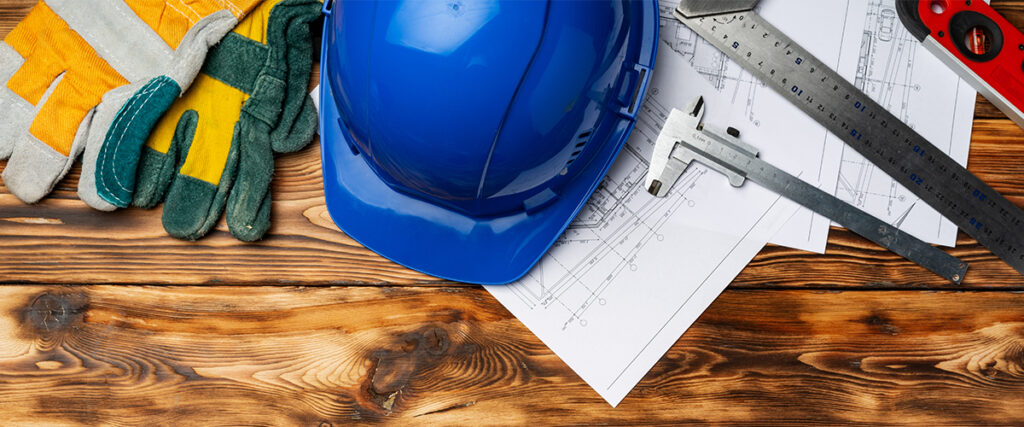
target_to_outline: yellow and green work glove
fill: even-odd
[[[83,168],[91,173],[99,150],[105,144],[129,151],[132,145],[138,150],[156,119],[191,82],[201,66],[209,48],[223,37],[259,0],[45,0],[37,3],[25,19],[0,42],[0,158],[10,158],[2,176],[4,184],[23,201],[33,203],[48,194],[84,149],[87,153]],[[80,183],[79,194],[90,205],[99,209],[113,209],[97,193],[90,177]]]
[[[231,233],[240,240],[253,241],[262,237],[270,225],[270,187],[274,152],[294,152],[310,143],[317,126],[317,112],[307,89],[312,67],[312,46],[310,23],[320,15],[320,0],[267,0],[212,49],[200,73],[184,96],[176,101],[158,122],[147,140],[138,163],[134,191],[115,191],[109,195],[118,200],[132,200],[133,205],[149,208],[164,200],[162,223],[170,235],[192,241],[206,234],[217,222],[226,206],[226,219]],[[101,157],[96,177],[105,172],[104,165],[123,166],[115,160],[105,163]]]

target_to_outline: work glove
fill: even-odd
[[[111,142],[127,152],[133,144],[138,150],[156,119],[193,79],[201,66],[209,47],[219,40],[260,0],[48,0],[38,2],[23,21],[0,42],[0,109],[0,158],[11,157],[1,177],[9,190],[23,201],[33,203],[45,196],[67,172],[78,155],[87,147],[98,149],[103,141]],[[89,205],[101,209],[114,208],[98,197],[90,179],[86,179],[78,192]],[[94,166],[86,162],[85,169],[92,171]]]
[[[317,126],[317,112],[307,89],[312,67],[312,44],[309,23],[318,17],[322,6],[319,0],[266,0],[214,48],[192,86],[157,123],[143,150],[136,177],[134,194],[129,191],[111,192],[110,196],[120,201],[133,197],[132,205],[149,208],[164,200],[162,222],[169,234],[182,239],[194,240],[206,234],[216,223],[225,209],[229,230],[238,240],[253,241],[262,237],[270,225],[270,182],[273,171],[273,153],[297,151],[311,141]],[[117,159],[105,161],[102,152],[96,179],[100,183],[104,165],[122,166]]]

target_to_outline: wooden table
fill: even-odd
[[[390,421],[448,424],[571,423],[658,423],[711,420],[739,422],[757,420],[918,423],[1024,423],[1024,278],[962,233],[951,253],[972,263],[963,286],[955,286],[844,230],[833,229],[825,256],[770,245],[761,253],[617,408],[612,408],[481,287],[443,281],[399,267],[355,243],[334,226],[324,207],[318,145],[297,153],[278,157],[272,232],[263,242],[245,245],[231,238],[223,221],[211,235],[193,244],[167,237],[161,226],[159,209],[95,212],[76,199],[77,168],[41,204],[26,206],[0,186],[0,364],[0,422],[80,424],[216,424],[337,425],[351,422]],[[979,97],[968,168],[1020,206],[1024,204],[1024,132]],[[0,34],[7,34],[35,0],[1,0]],[[1024,25],[1024,0],[992,1],[1012,21]]]

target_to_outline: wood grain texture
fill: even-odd
[[[612,423],[630,420],[652,423],[714,420],[738,422],[764,420],[877,423],[1024,423],[1024,293],[888,291],[884,292],[734,291],[725,292],[617,409],[609,406],[482,290],[409,287],[251,288],[241,295],[233,287],[25,287],[0,288],[0,416],[9,423],[38,422],[124,425],[152,424],[180,425],[213,420],[234,424],[295,425],[337,425],[352,422],[391,421],[439,424]]]
[[[13,29],[17,24],[28,12],[37,0],[3,0],[0,4],[0,35],[5,35]]]

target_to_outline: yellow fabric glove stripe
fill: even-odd
[[[193,108],[182,100],[194,97],[193,91],[187,91],[183,97],[176,100],[166,112],[161,117],[155,125],[147,139],[146,145],[150,148],[166,155],[171,147],[177,125],[183,114]],[[201,80],[207,76],[199,74],[193,83],[198,86]]]
[[[265,45],[266,41],[269,17],[274,6],[278,4],[281,0],[267,0],[252,11],[233,31],[233,32]]]
[[[262,0],[127,0],[126,2],[136,14],[140,18],[156,32],[169,46],[176,49],[190,28],[203,18],[215,12],[226,9],[239,20]]]
[[[179,172],[184,175],[190,176],[218,186],[223,173],[233,138],[235,123],[238,119],[242,108],[249,95],[201,73],[194,82],[192,87],[179,102],[188,106],[197,112],[198,118],[197,128],[186,158]]]

